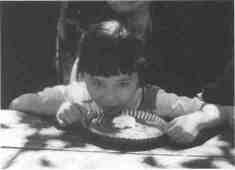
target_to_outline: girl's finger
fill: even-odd
[[[76,104],[73,105],[74,110],[76,110],[76,112],[79,112],[79,119],[83,126],[86,127],[87,127],[87,125],[89,121],[91,116],[93,117],[92,112],[89,113],[89,117],[88,114],[88,110],[85,108],[76,103]]]
[[[65,127],[66,125],[66,124],[62,119],[57,116],[57,118],[56,119],[60,126]]]
[[[183,131],[180,131],[176,132],[169,137],[172,139],[177,143],[179,143],[183,144],[190,143],[194,140],[193,136],[191,136],[188,134],[181,132]]]
[[[67,124],[64,118],[64,115],[60,113],[61,114],[57,114],[56,116],[57,122],[58,120],[59,125],[63,126],[63,127],[67,125]]]
[[[175,127],[177,124],[177,120],[175,119],[173,120],[169,122],[168,121],[167,128],[168,129]]]
[[[65,119],[67,122],[67,123],[71,124],[76,121],[76,119],[73,112],[72,111],[71,109],[70,111],[66,112]]]
[[[167,133],[168,134],[175,135],[173,134],[177,133],[178,129],[177,131],[178,127],[177,129],[176,125],[170,125],[172,126],[168,126]]]
[[[170,130],[169,128],[167,132],[168,136],[169,136],[175,139],[181,138],[182,134],[180,128],[178,127],[173,126],[172,128],[171,126]]]
[[[182,134],[177,134],[169,136],[171,140],[175,142],[176,143],[185,143],[186,140]]]
[[[72,120],[72,122],[75,122],[81,119],[82,116],[81,115],[80,111],[75,108],[77,107],[71,106],[71,108],[69,114],[70,120]]]
[[[80,122],[83,125],[81,126],[87,127],[85,126],[86,124],[86,120],[85,122],[86,115],[85,111],[87,110],[83,109],[82,108],[80,105],[73,103],[71,106],[69,115],[68,116],[70,120],[70,123]]]
[[[82,118],[81,123],[84,128],[87,128],[88,127],[88,123],[87,120],[83,119]]]
[[[75,110],[77,110],[83,113],[87,113],[87,109],[83,107],[77,103],[73,103],[72,106],[73,108],[74,106]]]

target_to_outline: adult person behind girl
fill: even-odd
[[[150,61],[149,69],[145,74],[146,82],[156,84],[168,91],[174,92],[181,95],[194,96],[198,93],[204,90],[204,98],[209,101],[217,101],[218,97],[215,98],[215,91],[213,87],[207,85],[212,83],[217,84],[222,81],[216,81],[218,76],[226,77],[227,81],[223,81],[227,88],[222,89],[220,97],[221,104],[233,105],[233,86],[229,84],[233,82],[233,73],[226,76],[222,75],[226,64],[232,58],[233,52],[233,42],[232,38],[233,32],[232,26],[233,20],[233,3],[229,1],[221,3],[215,2],[164,2],[142,1],[107,1],[107,3],[101,2],[97,2],[93,3],[89,2],[71,3],[71,8],[75,8],[79,11],[76,18],[82,28],[86,29],[89,24],[108,19],[116,19],[124,23],[132,33],[145,42],[145,51],[146,55]]]

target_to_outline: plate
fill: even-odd
[[[97,117],[93,119],[88,127],[90,131],[101,139],[105,139],[105,141],[116,143],[120,145],[136,145],[141,144],[141,145],[153,143],[157,141],[165,134],[167,126],[167,122],[155,114],[154,113],[138,110],[127,110],[115,116],[109,116],[109,114],[101,114]]]

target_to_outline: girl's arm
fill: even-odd
[[[156,107],[158,111],[160,116],[164,117],[173,118],[195,112],[196,111],[200,110],[200,109],[204,103],[203,101],[196,97],[192,98],[187,97],[183,96],[179,96],[173,93],[168,93],[162,89],[158,91],[158,92],[156,95]]]
[[[16,98],[10,103],[9,108],[10,109],[16,110],[20,111],[34,114],[51,115],[55,115],[61,105],[65,100],[66,86],[60,85],[59,86],[49,87],[51,88],[46,88],[43,90],[37,93],[30,93],[24,94]]]
[[[200,99],[196,98],[191,98],[178,96],[172,93],[167,93],[162,90],[157,96],[156,105],[160,115],[163,117],[175,118],[169,122],[168,127],[167,133],[170,138],[175,142],[183,144],[190,143],[194,141],[198,135],[201,130],[208,128],[213,128],[225,123],[229,123],[229,121],[231,126],[234,122],[233,115],[233,106],[223,106],[212,104],[207,103],[203,103]]]
[[[211,122],[212,126],[222,123],[227,122],[231,127],[233,126],[234,118],[234,106],[230,106],[218,105],[206,103],[202,101],[198,98],[197,97],[191,98],[183,96],[179,96],[173,93],[168,93],[163,90],[159,90],[158,94],[156,96],[156,106],[159,112],[160,116],[164,117],[173,118],[183,115],[190,114],[198,111],[201,112],[203,119],[202,117],[202,121],[206,124],[210,126],[208,122]],[[204,127],[203,123],[202,124]]]
[[[203,112],[204,116],[201,122],[201,124],[199,128],[202,129],[206,127],[213,127],[222,124],[226,123],[229,124],[230,127],[232,127],[234,122],[234,106],[228,106],[218,105],[210,104],[206,104],[202,107],[201,111]]]
[[[62,105],[63,104],[67,102],[76,103],[81,104],[83,100],[88,100],[89,98],[89,94],[88,94],[86,86],[84,82],[74,82],[66,86],[62,85],[58,85],[53,87],[46,88],[43,90],[37,93],[30,93],[22,95],[13,100],[8,108],[11,109],[34,114],[49,115],[53,115],[55,116]]]

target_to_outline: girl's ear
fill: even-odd
[[[138,77],[139,85],[140,87],[144,87],[146,84],[146,82],[144,76],[147,76],[142,72],[144,71],[139,71],[138,73]]]
[[[144,87],[145,83],[143,77],[139,72],[138,75],[138,83],[139,87]]]
[[[85,79],[85,73],[78,73],[77,78],[78,81],[84,81]]]

